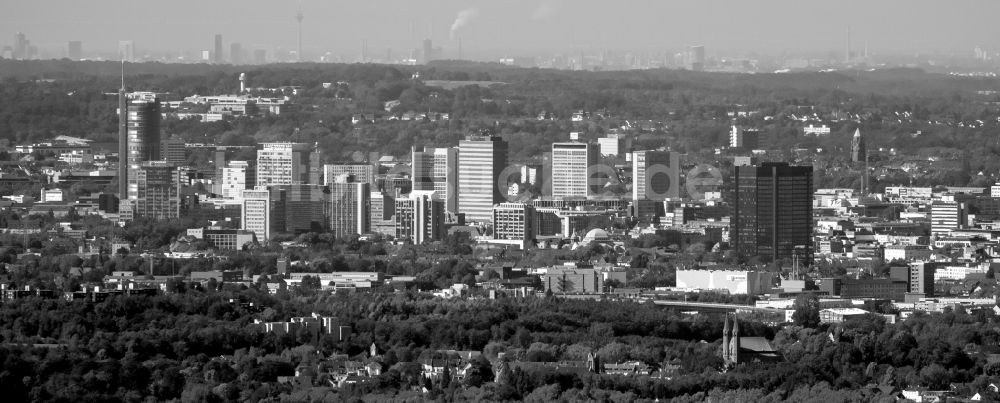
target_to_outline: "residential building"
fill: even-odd
[[[928,259],[932,253],[931,249],[925,245],[887,245],[884,249],[884,261],[890,262],[895,260],[910,261]]]
[[[809,166],[791,166],[786,163],[764,163],[757,166],[734,166],[735,176],[730,235],[734,251],[747,258],[759,256],[774,262],[779,259],[798,260],[799,264],[809,265],[812,261],[812,184],[813,168]]]
[[[370,221],[369,217],[371,192],[369,183],[353,182],[335,182],[328,184],[330,191],[329,196],[330,200],[329,204],[330,230],[335,237],[341,238],[364,234],[370,231]]]
[[[552,197],[557,198],[585,198],[595,193],[591,189],[589,181],[591,171],[596,167],[599,160],[599,153],[596,147],[582,142],[566,142],[564,143],[553,143],[551,159],[552,168],[551,174]]]
[[[500,184],[500,176],[507,164],[508,156],[508,143],[497,136],[485,135],[483,136],[469,136],[459,144],[458,157],[458,170],[460,174],[458,180],[458,213],[465,214],[466,220],[483,222],[491,220],[493,206],[505,200]]]
[[[647,200],[662,201],[668,199],[678,199],[680,195],[680,156],[678,152],[660,151],[637,151],[632,153],[632,163],[633,167],[632,174],[633,181],[632,196],[635,201]]]

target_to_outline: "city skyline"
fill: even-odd
[[[678,51],[689,45],[704,45],[709,55],[738,52],[844,54],[846,36],[851,36],[851,48],[860,53],[866,48],[877,54],[971,53],[975,47],[1000,48],[1000,34],[987,17],[1000,9],[1000,4],[971,0],[944,8],[929,0],[911,1],[892,0],[871,4],[859,1],[802,4],[786,0],[766,2],[732,2],[724,5],[687,1],[665,2],[639,2],[627,7],[591,2],[542,1],[466,2],[451,0],[429,6],[414,2],[393,1],[374,3],[335,4],[312,1],[302,2],[302,48],[309,61],[329,53],[337,57],[363,53],[408,52],[420,48],[424,38],[443,48],[445,58],[457,58],[460,41],[466,58],[505,55],[513,56],[556,51]],[[134,41],[138,53],[193,52],[216,49],[212,40],[218,33],[229,43],[240,43],[244,49],[293,52],[297,49],[298,4],[215,2],[197,5],[199,12],[192,13],[187,0],[169,3],[147,4],[113,1],[90,4],[85,9],[67,1],[63,7],[25,2],[15,3],[0,18],[0,46],[12,46],[15,33],[22,32],[44,57],[65,57],[69,41],[81,41],[86,54],[114,51],[119,40]],[[220,16],[239,15],[238,23],[220,23]],[[157,15],[156,20],[144,19],[143,15]]]

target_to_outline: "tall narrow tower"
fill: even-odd
[[[118,125],[119,133],[118,138],[119,142],[118,147],[119,160],[118,177],[119,184],[118,193],[119,199],[124,199],[127,195],[128,157],[128,142],[127,123],[128,119],[127,98],[124,81],[125,61],[123,57],[121,64],[121,84],[118,95],[118,107],[119,121]]]
[[[850,63],[851,61],[851,38],[850,29],[849,25],[846,29],[845,55],[845,63]]]
[[[851,146],[851,157],[853,163],[862,163],[866,161],[867,157],[867,151],[865,141],[863,136],[860,131],[859,127],[855,132],[852,139]]]
[[[298,34],[297,53],[296,55],[298,63],[302,61],[302,21],[304,17],[301,7],[301,1],[299,4],[299,9],[297,14],[296,19],[298,23]]]
[[[864,138],[860,131],[860,127],[856,130],[852,139],[851,148],[851,158],[853,163],[857,165],[861,165],[862,172],[861,183],[861,192],[866,194],[868,190],[868,160],[866,143]]]

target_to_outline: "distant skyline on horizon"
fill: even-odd
[[[1000,28],[992,20],[1000,11],[1000,2],[984,0],[960,0],[946,3],[930,0],[847,0],[836,2],[782,0],[760,1],[719,0],[635,1],[612,3],[589,0],[532,0],[486,1],[445,0],[429,2],[402,0],[360,1],[350,3],[303,0],[303,47],[306,54],[358,54],[365,42],[370,55],[384,55],[387,49],[403,52],[420,47],[420,42],[427,37],[451,55],[457,53],[457,38],[461,36],[464,55],[473,56],[483,53],[517,55],[543,52],[604,49],[655,52],[674,51],[690,45],[704,45],[709,55],[724,53],[843,53],[846,46],[846,29],[851,27],[851,49],[862,53],[866,41],[873,54],[971,54],[976,45],[988,50],[1000,49]],[[65,48],[69,41],[82,40],[85,53],[115,51],[119,40],[134,40],[138,53],[213,50],[215,34],[221,34],[227,51],[230,43],[239,42],[243,49],[296,49],[298,2],[267,2],[260,0],[173,1],[163,2],[51,0],[9,3],[0,17],[0,46],[11,46],[16,32],[24,32],[32,44],[47,52]]]

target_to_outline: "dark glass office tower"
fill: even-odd
[[[161,147],[160,128],[161,113],[159,100],[154,93],[136,92],[129,95],[127,110],[128,166],[136,169],[142,162],[161,160],[160,147]]]
[[[733,248],[738,254],[747,259],[757,256],[770,261],[785,259],[789,264],[795,258],[801,266],[811,264],[813,251],[812,242],[812,184],[813,168],[809,166],[791,166],[786,163],[765,163],[755,166],[735,166],[733,206],[730,235]]]

